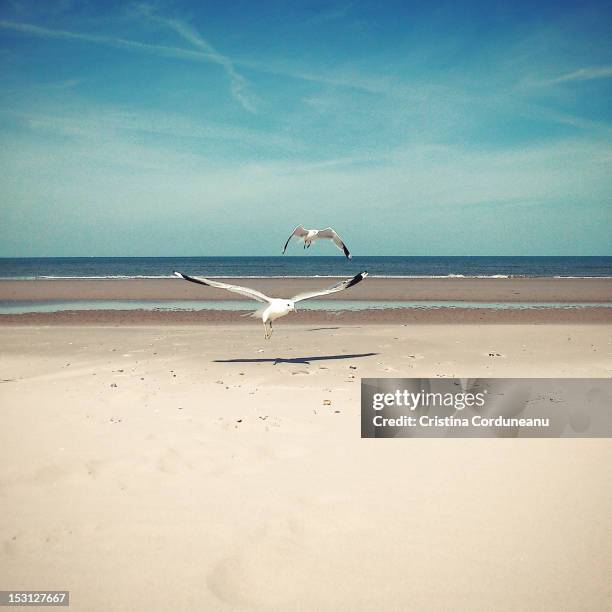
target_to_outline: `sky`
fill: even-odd
[[[287,235],[299,222],[308,227],[334,226],[356,255],[612,255],[612,2],[396,2],[196,1],[124,2],[0,0],[0,256],[116,256],[279,255]],[[331,244],[317,246],[320,256],[337,253]]]

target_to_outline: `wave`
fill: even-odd
[[[544,276],[517,274],[468,275],[458,274],[436,275],[380,275],[370,274],[368,278],[389,279],[521,279],[525,278],[542,279],[552,278],[557,279],[612,279],[612,276],[564,276],[560,275]],[[93,276],[59,276],[41,275],[39,276],[0,276],[0,281],[9,280],[128,280],[154,280],[175,279],[175,275],[115,275]],[[207,278],[216,279],[305,279],[345,278],[349,273],[343,274],[321,275],[207,275]]]

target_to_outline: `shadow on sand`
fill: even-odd
[[[224,359],[214,360],[215,363],[272,363],[275,365],[279,363],[308,364],[312,361],[319,361],[336,360],[353,359],[377,355],[378,353],[372,352],[367,353],[332,355],[289,358],[255,358],[233,359]]]

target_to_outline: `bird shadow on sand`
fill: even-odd
[[[233,359],[222,359],[214,360],[215,363],[271,363],[274,365],[281,363],[300,364],[308,364],[312,361],[317,361],[340,360],[361,358],[378,355],[378,353],[372,352],[367,353],[351,354],[329,355],[304,357],[286,358],[277,357],[275,358],[255,358]]]

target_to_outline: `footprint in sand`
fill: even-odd
[[[14,557],[18,554],[17,541],[17,536],[12,536],[4,541],[2,546],[3,552],[6,556],[10,557]]]
[[[37,485],[47,485],[55,483],[69,474],[71,470],[63,466],[49,465],[39,469],[23,481],[26,482]]]
[[[305,587],[308,577],[304,576],[303,581],[296,579],[295,560],[303,557],[304,552],[303,547],[294,538],[276,537],[258,538],[254,541],[244,545],[240,553],[221,560],[213,567],[206,577],[207,587],[220,601],[234,607],[283,609],[284,605],[295,599]]]
[[[104,465],[104,462],[99,460],[92,460],[85,463],[85,468],[89,477],[93,479],[97,478]]]
[[[175,474],[182,470],[185,464],[180,454],[174,448],[168,448],[160,457],[157,463],[158,471],[169,474]]]

